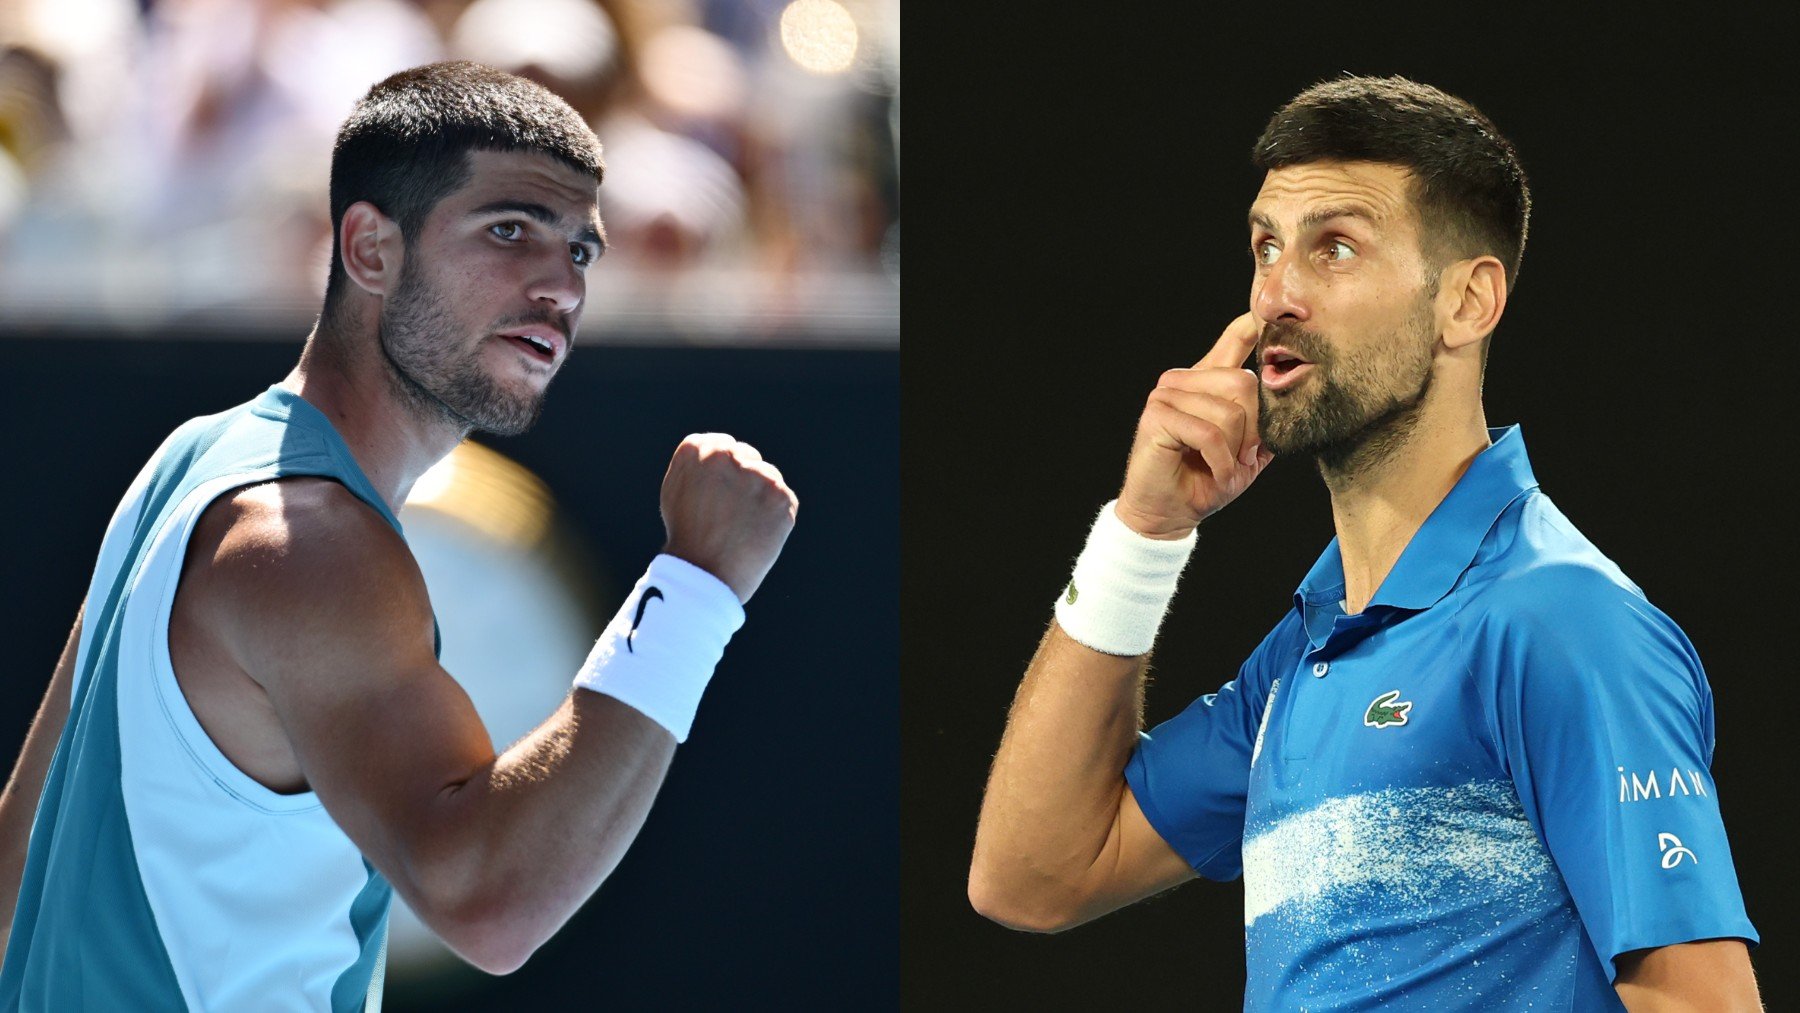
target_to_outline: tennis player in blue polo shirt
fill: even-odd
[[[1469,103],[1405,79],[1342,78],[1310,88],[1276,113],[1252,153],[1267,176],[1250,209],[1251,306],[1196,366],[1165,373],[1141,416],[1120,496],[1102,509],[1015,701],[984,799],[968,889],[979,912],[1014,927],[1053,932],[1194,878],[1244,879],[1248,1010],[1760,1010],[1747,949],[1758,937],[1745,913],[1709,767],[1714,744],[1712,692],[1690,641],[1537,488],[1520,427],[1488,428],[1480,397],[1487,346],[1517,275],[1529,214],[1528,185],[1511,144]],[[1203,520],[1239,496],[1276,457],[1313,460],[1330,490],[1336,536],[1300,584],[1289,610],[1229,682],[1146,735],[1139,730],[1146,658]]]

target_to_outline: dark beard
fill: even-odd
[[[522,396],[504,389],[482,366],[480,345],[454,358],[444,356],[443,346],[466,331],[444,307],[444,302],[414,270],[415,258],[409,258],[404,264],[398,289],[384,306],[378,324],[377,340],[387,363],[390,387],[418,413],[457,429],[464,436],[473,429],[504,437],[525,433],[535,424],[542,410],[543,393]]]
[[[1383,407],[1353,430],[1346,418],[1336,433],[1325,433],[1310,451],[1323,474],[1330,478],[1352,478],[1370,471],[1389,459],[1406,443],[1423,409],[1423,404],[1430,387],[1432,374],[1428,367],[1420,376],[1417,388],[1408,396],[1391,396]],[[1320,407],[1324,409],[1323,397],[1329,393],[1348,403],[1353,396],[1335,385],[1322,385]],[[1335,410],[1340,407],[1335,404],[1328,407]]]
[[[1389,459],[1406,443],[1422,411],[1432,380],[1427,303],[1409,324],[1407,343],[1398,350],[1401,362],[1377,364],[1373,375],[1358,375],[1357,370],[1336,370],[1334,350],[1320,337],[1294,324],[1277,323],[1267,327],[1259,347],[1281,344],[1316,365],[1315,388],[1307,405],[1286,405],[1259,385],[1259,438],[1275,455],[1312,457],[1328,479],[1361,475]]]

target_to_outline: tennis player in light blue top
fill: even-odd
[[[456,953],[493,974],[515,970],[596,890],[636,835],[727,642],[790,532],[798,500],[754,447],[719,433],[691,436],[676,450],[660,496],[669,538],[599,639],[562,706],[523,740],[498,754],[464,691],[438,664],[434,614],[395,515],[416,479],[473,430],[512,435],[531,427],[581,320],[588,272],[604,246],[595,200],[602,170],[598,141],[570,107],[537,85],[471,63],[421,66],[381,82],[359,103],[340,133],[330,176],[335,251],[324,311],[293,372],[249,403],[180,426],[131,483],[105,534],[82,612],[0,803],[0,1010],[375,1010],[379,1005],[389,900],[397,891]]]
[[[1469,103],[1409,80],[1346,77],[1310,88],[1275,114],[1253,152],[1265,180],[1250,209],[1251,307],[1194,367],[1166,372],[1142,413],[1120,496],[1102,509],[1019,692],[986,790],[968,889],[978,911],[1018,928],[1053,932],[1197,877],[1245,880],[1246,1010],[1761,1009],[1747,950],[1758,938],[1744,911],[1713,779],[1713,702],[1705,674],[1689,640],[1537,489],[1519,427],[1489,429],[1480,394],[1487,347],[1518,274],[1531,202],[1513,147]],[[1313,461],[1330,493],[1336,537],[1301,584],[1288,611],[1232,680],[1146,735],[1139,730],[1146,658],[1204,519],[1233,501],[1278,457]]]

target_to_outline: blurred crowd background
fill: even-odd
[[[897,342],[899,255],[899,13],[897,0],[3,0],[0,4],[0,328],[55,324],[77,314],[86,326],[137,331],[305,322],[317,310],[331,247],[325,184],[334,132],[358,97],[387,74],[428,61],[467,58],[529,77],[560,94],[592,122],[609,163],[600,202],[614,248],[593,278],[584,336],[754,343],[815,336],[829,342]]]

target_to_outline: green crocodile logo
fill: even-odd
[[[1066,602],[1071,605],[1075,604],[1078,596],[1078,592],[1075,584],[1072,579],[1067,587],[1066,596]]]
[[[1391,725],[1405,725],[1408,721],[1408,713],[1413,705],[1412,701],[1398,701],[1400,690],[1392,690],[1376,698],[1369,707],[1362,722],[1366,726],[1379,728]]]

